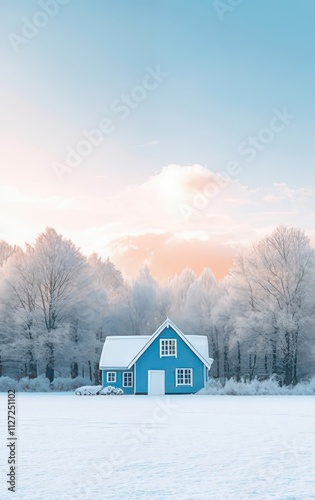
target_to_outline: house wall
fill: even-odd
[[[133,379],[133,386],[131,387],[123,387],[123,373],[125,372],[129,372],[134,373],[134,370],[132,366],[132,369],[128,370],[117,370],[113,369],[109,370],[102,370],[102,383],[103,387],[109,386],[120,388],[124,391],[124,394],[134,394],[134,376]],[[116,372],[116,382],[107,382],[107,372]]]
[[[205,379],[205,373],[204,365],[172,328],[172,326],[164,329],[136,362],[136,394],[148,394],[148,370],[165,370],[165,394],[180,394],[195,393],[204,387]],[[176,368],[193,368],[193,386],[176,386],[175,373]],[[160,358],[160,339],[177,339],[177,358],[173,357],[164,357]]]

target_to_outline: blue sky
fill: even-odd
[[[229,160],[239,161],[242,167],[237,179],[240,185],[249,189],[274,189],[273,184],[285,184],[294,191],[315,186],[314,153],[314,54],[315,42],[314,27],[315,3],[311,0],[245,0],[225,13],[221,21],[213,0],[117,0],[71,1],[58,7],[59,12],[42,27],[35,36],[13,50],[9,33],[22,34],[24,18],[31,20],[47,1],[17,0],[2,0],[1,5],[1,56],[4,77],[1,86],[4,111],[0,117],[0,130],[5,151],[2,184],[18,191],[20,198],[19,210],[24,213],[25,196],[59,200],[65,207],[82,196],[95,200],[102,196],[112,196],[114,192],[145,184],[165,167],[172,164],[187,166],[198,164],[213,173],[224,171]],[[63,183],[57,180],[51,169],[52,161],[64,162],[67,146],[75,147],[82,138],[82,131],[94,129],[105,117],[115,121],[115,131],[82,162],[76,170],[64,176]],[[276,110],[285,109],[296,117],[256,156],[255,161],[249,162],[236,151],[240,143],[267,127]],[[141,84],[149,66],[154,69],[158,65],[168,76],[122,121],[111,110],[112,103]],[[94,226],[93,220],[80,229],[77,212],[68,212],[69,224],[65,227],[53,214],[52,207],[47,210],[47,221],[76,237],[84,244],[83,232]],[[5,219],[2,223],[2,237],[23,239],[42,229],[40,220],[27,232],[20,227],[18,213],[9,228]],[[245,224],[246,207],[239,214]],[[314,209],[294,207],[300,213]],[[137,225],[136,212],[134,233],[140,234]],[[105,243],[97,241],[96,246],[104,248]],[[174,233],[179,230],[174,219]],[[265,212],[265,206],[254,208]],[[155,226],[151,231],[164,231]],[[311,231],[310,220],[305,228]],[[76,226],[77,234],[70,232]],[[17,149],[22,157],[17,159]]]

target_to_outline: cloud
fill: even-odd
[[[158,140],[152,140],[150,141],[146,142],[148,143],[140,144],[133,147],[135,148],[141,148],[156,146],[160,144],[160,141]]]
[[[267,203],[279,203],[285,201],[295,202],[298,201],[305,201],[309,198],[315,196],[315,189],[311,187],[305,187],[297,189],[293,189],[289,187],[286,183],[274,183],[273,186],[274,187],[273,192],[265,196],[264,199]]]
[[[125,275],[133,276],[137,273],[144,263],[149,266],[153,275],[159,279],[165,279],[180,272],[187,267],[191,268],[196,274],[200,274],[205,267],[211,268],[218,279],[224,278],[231,266],[234,253],[234,249],[231,246],[209,240],[208,238],[202,239],[195,237],[185,238],[180,235],[164,234],[148,234],[138,236],[127,236],[117,239],[111,243],[112,251],[112,259],[119,268],[122,269]]]
[[[95,177],[95,189],[86,194],[74,184],[69,192],[64,191],[53,195],[50,189],[37,190],[32,194],[28,188],[27,193],[10,185],[4,185],[0,190],[0,236],[12,243],[23,244],[24,240],[31,242],[48,225],[70,238],[87,254],[97,251],[102,257],[110,256],[128,276],[134,275],[145,261],[156,276],[162,278],[181,271],[185,267],[191,267],[198,274],[204,266],[211,267],[219,279],[229,270],[235,249],[239,244],[248,244],[271,231],[274,226],[282,222],[299,226],[308,230],[313,228],[313,219],[311,215],[315,210],[313,195],[314,190],[310,187],[295,189],[284,184],[276,184],[268,188],[250,188],[235,180],[222,181],[222,176],[200,165],[183,166],[172,164],[163,168],[140,183],[109,191],[106,178]],[[189,217],[184,216],[183,207],[191,213]]]

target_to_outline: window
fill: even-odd
[[[161,339],[160,342],[160,357],[164,357],[169,356],[177,357],[177,340],[175,339]]]
[[[124,372],[123,375],[123,387],[132,387],[133,385],[133,373],[131,372]]]
[[[191,386],[193,385],[193,369],[189,368],[178,368],[180,369],[176,369],[176,386],[186,385]]]
[[[107,383],[113,382],[111,383],[114,383],[116,382],[116,372],[107,372],[107,379],[106,377]]]

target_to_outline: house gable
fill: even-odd
[[[132,366],[135,366],[136,376],[135,394],[148,394],[148,374],[150,371],[161,370],[165,373],[165,394],[194,393],[204,387],[205,383],[207,369],[205,363],[195,353],[183,338],[177,332],[170,324],[163,328],[137,359]],[[161,340],[176,340],[177,345],[176,356],[160,356],[160,344]],[[192,374],[191,385],[179,385],[177,378],[177,371],[181,369],[190,369]]]
[[[171,338],[175,338],[179,337],[195,355],[209,370],[213,360],[208,358],[208,359],[204,358],[195,348],[177,326],[168,318],[164,322],[149,339],[143,347],[130,363],[127,369],[130,369],[139,359],[150,346],[155,342],[157,338],[167,338],[164,334],[165,330],[171,329],[175,333],[175,337],[169,337]]]

